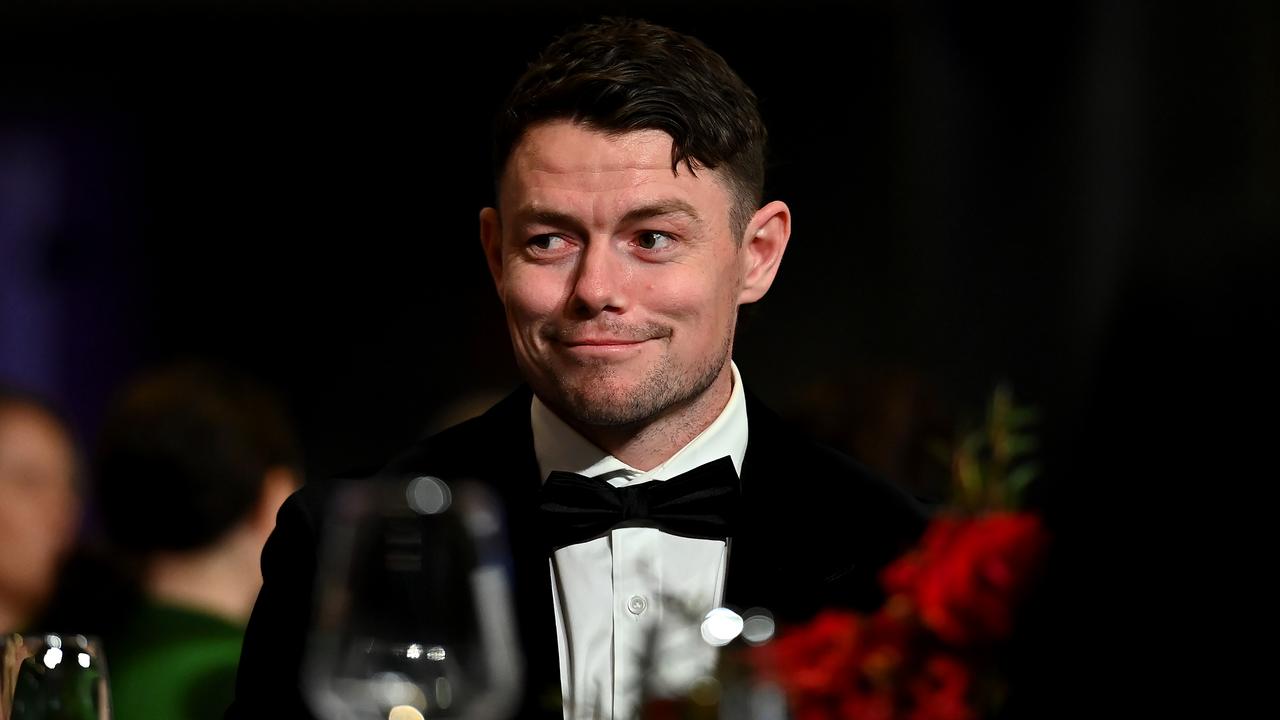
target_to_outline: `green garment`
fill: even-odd
[[[147,600],[137,610],[113,647],[104,646],[115,720],[219,720],[233,699],[235,678],[244,632],[243,627],[201,611]]]

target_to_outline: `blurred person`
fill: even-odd
[[[187,363],[148,373],[127,387],[104,421],[96,462],[97,497],[104,534],[112,547],[133,560],[142,599],[114,634],[114,644],[106,648],[116,717],[123,720],[219,717],[230,700],[244,628],[261,583],[258,560],[282,501],[300,486],[299,450],[280,406],[266,389],[222,369]]]
[[[635,712],[641,686],[678,696],[711,670],[717,654],[698,629],[711,609],[766,607],[781,621],[804,618],[825,606],[873,607],[882,600],[876,573],[924,530],[925,511],[908,493],[789,427],[747,391],[731,356],[739,306],[761,300],[773,283],[791,233],[791,211],[782,201],[763,202],[765,131],[754,94],[719,56],[696,39],[647,22],[617,19],[580,27],[554,40],[521,76],[498,115],[494,135],[495,204],[480,213],[480,240],[506,319],[518,367],[527,383],[483,413],[411,447],[370,480],[403,483],[419,475],[487,480],[504,499],[511,538],[518,638],[526,662],[520,717],[628,717]],[[262,557],[265,581],[246,635],[231,717],[309,717],[300,684],[326,501],[324,489],[312,486],[289,499]]]
[[[68,426],[49,405],[33,396],[0,387],[0,632],[33,631],[44,629],[34,626],[54,589],[58,571],[71,548],[79,522],[81,505],[77,484],[77,456]]]

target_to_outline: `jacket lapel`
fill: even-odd
[[[747,405],[749,440],[741,471],[742,512],[729,546],[728,566],[725,581],[725,605],[740,612],[753,607],[767,607],[774,612],[779,594],[772,587],[782,580],[787,549],[779,544],[789,542],[789,533],[777,531],[769,519],[785,515],[785,511],[778,503],[786,499],[777,495],[778,463],[786,454],[772,417],[755,396],[747,392]]]
[[[511,591],[519,639],[524,658],[524,691],[518,718],[561,717],[558,648],[547,551],[538,528],[536,510],[540,484],[530,425],[531,390],[523,385],[482,415],[425,441],[390,464],[386,472],[398,477],[411,472],[426,472],[447,478],[480,480],[497,492],[502,502],[510,556]]]
[[[540,482],[529,415],[532,392],[523,385],[481,417],[479,443],[469,454],[484,461],[484,479],[497,488],[506,506],[508,537],[511,548],[513,588],[512,596],[516,603],[516,620],[520,628],[521,649],[525,656],[525,696],[519,717],[562,716],[559,677],[559,651],[556,633],[556,610],[553,605],[546,543],[541,535],[536,512]]]
[[[497,488],[504,499],[511,552],[514,599],[521,643],[525,658],[525,695],[519,717],[561,716],[558,644],[546,543],[539,529],[536,512],[540,482],[529,419],[531,391],[523,385],[482,417],[480,445],[472,450],[474,457],[484,459],[483,478]]]
[[[749,443],[742,467],[743,514],[731,545],[726,582],[725,603],[736,610],[765,607],[779,620],[803,621],[825,607],[849,607],[865,611],[875,609],[883,600],[878,578],[879,569],[910,545],[923,530],[926,514],[910,495],[874,475],[853,460],[800,435],[748,392]]]

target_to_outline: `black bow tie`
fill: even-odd
[[[676,535],[723,540],[732,534],[732,523],[737,513],[740,494],[739,478],[730,457],[726,456],[664,481],[652,481],[629,487],[615,488],[603,480],[561,471],[551,472],[541,490],[539,510],[545,537],[553,550],[601,536],[620,523],[634,520]]]

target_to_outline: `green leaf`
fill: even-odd
[[[1014,469],[1008,476],[1007,483],[1010,495],[1009,502],[1015,507],[1020,504],[1022,493],[1033,479],[1040,473],[1040,466],[1035,463],[1025,463]]]
[[[1027,406],[1013,407],[1009,412],[1008,421],[1012,426],[1023,426],[1039,422],[1042,416],[1039,410],[1035,408]]]
[[[1012,435],[1006,440],[1008,452],[1012,456],[1019,456],[1039,449],[1039,442],[1036,437],[1028,434],[1022,434],[1018,435]]]

